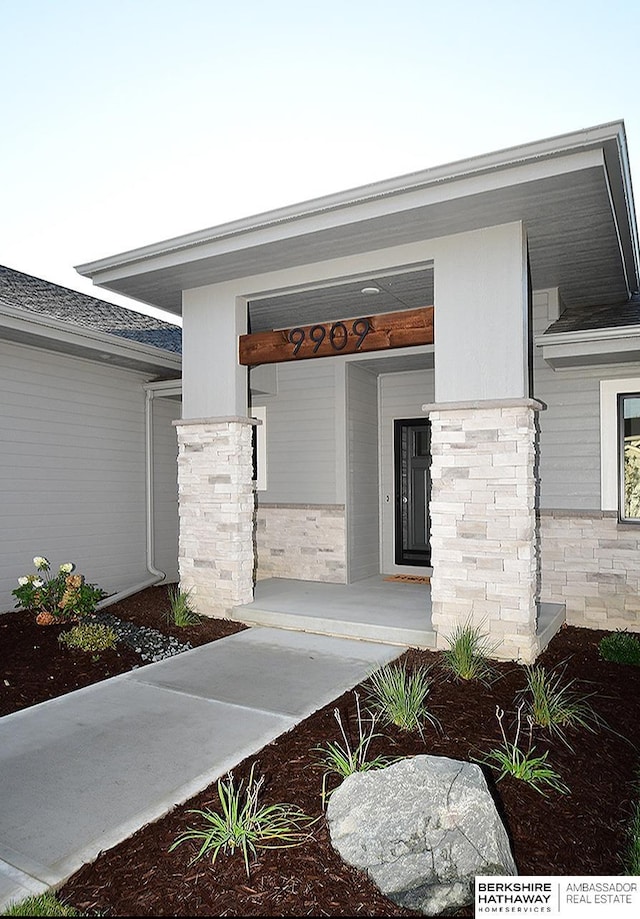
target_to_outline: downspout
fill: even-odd
[[[153,389],[147,388],[145,394],[145,499],[146,521],[146,567],[151,576],[143,581],[119,592],[106,597],[97,604],[96,609],[100,610],[132,595],[150,586],[157,584],[166,578],[166,574],[155,567],[154,562],[155,549],[154,532],[153,470],[153,423],[152,402],[154,395]]]

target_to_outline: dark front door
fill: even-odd
[[[409,419],[394,421],[395,479],[395,562],[399,565],[429,566],[430,562],[430,523],[429,510],[430,488],[430,425],[427,419]]]

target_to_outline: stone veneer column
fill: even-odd
[[[254,492],[252,450],[252,427],[257,423],[255,419],[240,417],[177,420],[178,452],[179,533],[179,560],[180,586],[182,590],[192,590],[197,610],[202,615],[221,618],[227,617],[234,606],[250,602],[253,598],[254,568]]]
[[[432,617],[438,648],[448,647],[445,637],[469,620],[486,632],[494,649],[492,657],[532,662],[540,649],[536,635],[538,567],[535,528],[535,411],[543,407],[533,400],[504,400],[440,404],[424,406],[430,417],[432,458],[431,477]]]

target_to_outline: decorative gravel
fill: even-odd
[[[145,626],[140,626],[128,621],[124,621],[109,613],[100,611],[94,614],[93,618],[96,622],[108,626],[114,630],[120,640],[140,655],[143,660],[151,662],[157,662],[193,648],[190,643],[181,643],[175,637],[167,636],[156,630]]]

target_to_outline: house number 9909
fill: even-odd
[[[356,352],[361,346],[372,327],[368,318],[360,318],[353,321],[350,330],[342,320],[332,324],[328,331],[328,340],[332,349],[337,352],[342,351],[347,345],[350,336],[354,336],[357,340],[355,344]],[[308,332],[308,337],[314,344],[312,353],[316,354],[327,337],[327,327],[323,325],[313,325]],[[288,336],[289,342],[294,345],[293,356],[297,356],[300,349],[307,338],[307,332],[302,327],[297,327],[290,330]]]

